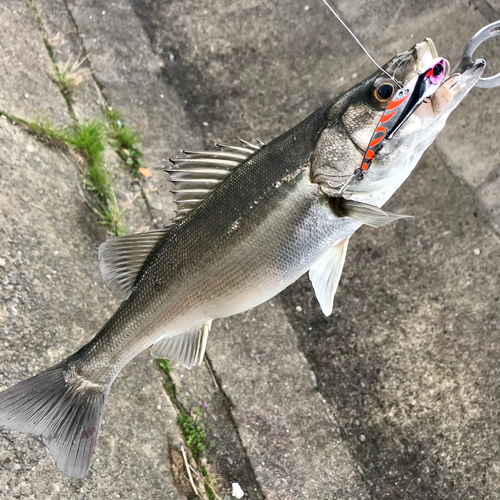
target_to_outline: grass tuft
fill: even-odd
[[[142,138],[140,134],[131,127],[125,124],[122,112],[108,107],[106,111],[110,130],[110,136],[112,144],[126,166],[131,169],[134,174],[138,177],[140,168],[143,164]]]
[[[90,78],[91,74],[90,69],[86,67],[82,68],[81,66],[85,60],[85,58],[81,60],[78,59],[73,62],[71,57],[61,67],[54,61],[54,66],[53,77],[67,102],[71,105],[74,103],[74,93],[77,87],[85,81]],[[49,43],[47,40],[47,46]]]
[[[108,131],[106,124],[99,120],[85,121],[80,125],[58,127],[46,119],[24,124],[28,130],[40,137],[57,145],[65,145],[76,150],[85,157],[88,165],[88,170],[84,178],[84,183],[87,189],[96,193],[98,200],[98,206],[92,206],[92,210],[98,215],[102,224],[106,225],[115,236],[125,233],[125,229],[120,223],[123,213],[117,206],[111,175],[104,163],[104,152],[109,142]]]
[[[104,210],[111,213],[116,202],[112,182],[111,175],[104,165],[103,155],[108,143],[106,128],[104,124],[98,120],[94,120],[90,122],[85,121],[76,128],[70,129],[73,132],[67,136],[66,141],[68,144],[82,152],[87,159],[89,170],[85,179],[85,183],[88,189],[96,192],[103,206]]]
[[[66,144],[70,134],[66,128],[57,126],[52,123],[49,119],[43,119],[32,122],[26,124],[29,130],[41,138],[48,141],[53,143]]]

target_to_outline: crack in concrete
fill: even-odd
[[[36,0],[27,0],[29,7],[32,12],[36,22],[36,24],[41,35],[48,54],[52,62],[54,72],[59,72],[56,59],[48,41],[48,36],[39,13],[38,8],[36,4]],[[71,118],[76,122],[76,115],[72,105],[62,92],[61,92],[68,108]],[[58,86],[60,91],[59,84]]]
[[[206,351],[205,356],[206,361],[209,366],[212,373],[217,383],[219,391],[224,398],[225,402],[226,409],[231,423],[235,430],[238,440],[238,442],[245,454],[245,458],[252,477],[256,485],[257,485],[258,491],[262,496],[265,500],[266,497],[261,486],[254,469],[251,464],[250,459],[245,446],[243,443],[240,433],[239,428],[233,416],[231,409],[234,405],[232,404],[230,396],[223,390],[222,382],[218,376],[216,371],[214,368],[209,356]]]
[[[205,354],[205,359],[218,387],[217,388],[218,392],[224,397],[224,406],[230,423],[234,429],[240,446],[244,453],[245,467],[250,471],[250,475],[254,484],[257,488],[258,493],[266,500],[266,497],[258,480],[255,472],[252,466],[245,446],[242,441],[238,426],[232,414],[231,407],[233,406],[230,398],[222,388],[221,382],[216,373],[207,352]],[[183,404],[177,396],[179,392],[177,387],[171,375],[163,370],[159,368],[162,374],[162,378],[172,387],[165,387],[165,392],[172,404],[179,412],[183,412],[189,414],[187,407]],[[180,434],[185,442],[185,437],[180,429]],[[190,447],[186,445],[188,449]]]
[[[67,0],[63,0],[64,7],[79,41],[80,54],[83,54],[83,59],[87,62],[92,81],[96,89],[96,94],[103,109],[110,108],[105,96],[104,87],[93,70],[89,56],[81,40],[81,34],[75,19],[68,4]],[[57,61],[55,56],[49,45],[47,33],[44,27],[43,22],[39,14],[34,0],[27,0],[35,16],[38,28],[41,32],[44,43],[55,69],[57,66]],[[144,201],[151,220],[153,220],[156,228],[159,228],[158,224],[156,223],[152,209],[145,192],[144,187],[140,181],[138,183],[140,187],[142,197]],[[73,106],[65,99],[71,116],[74,121],[78,122]],[[115,154],[119,157],[118,153],[115,150]]]

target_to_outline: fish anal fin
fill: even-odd
[[[333,309],[334,297],[340,280],[346,256],[349,239],[344,239],[332,247],[313,265],[309,271],[309,277],[311,281],[317,297],[323,312],[326,316],[330,315]]]
[[[179,363],[190,370],[196,364],[201,364],[205,353],[208,336],[210,329],[211,321],[204,324],[201,328],[197,328],[174,336],[168,336],[161,339],[152,347],[151,354],[156,358],[168,359]]]
[[[152,251],[162,238],[166,235],[170,228],[169,227],[158,230],[155,230],[143,233],[133,234],[129,234],[109,239],[100,245],[98,254],[99,256],[99,268],[102,276],[107,286],[117,298],[124,300],[129,296],[139,273],[142,268],[145,261]]]

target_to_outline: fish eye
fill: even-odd
[[[372,94],[372,101],[375,106],[380,107],[384,107],[392,97],[394,95],[396,88],[393,82],[384,82],[374,87]]]

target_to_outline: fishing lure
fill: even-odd
[[[379,122],[374,131],[360,166],[342,186],[339,191],[340,196],[346,190],[354,179],[363,180],[365,172],[369,169],[377,154],[421,104],[433,94],[439,87],[446,75],[449,64],[444,58],[438,58],[432,62],[428,68],[415,77],[406,85],[395,92],[394,86],[390,83],[384,83],[376,89],[377,101],[382,102],[387,101],[387,106]]]

